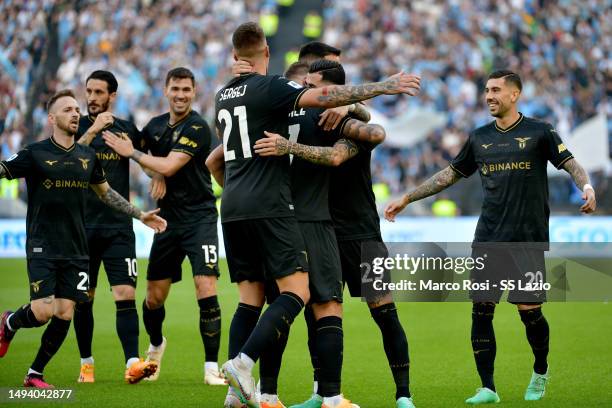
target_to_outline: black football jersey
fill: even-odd
[[[90,184],[101,184],[106,182],[101,165],[92,148],[76,144],[67,149],[56,143],[52,137],[43,141],[31,144],[5,161],[0,162],[0,166],[5,168],[7,179],[25,178],[28,194],[26,254],[28,258],[63,259],[88,259],[88,247],[85,229],[85,210]]]
[[[290,157],[291,163],[291,187],[296,216],[299,221],[332,221],[329,209],[329,189],[332,167],[315,164],[297,157]],[[341,137],[344,124],[351,118],[347,116],[334,130],[326,131],[318,125],[320,114],[326,110],[322,108],[302,108],[291,112],[289,119],[289,126],[288,131],[289,139],[298,143],[313,146],[324,146],[331,147]]]
[[[184,153],[192,157],[187,163],[172,176],[165,178],[166,186],[166,196],[157,202],[161,210],[159,215],[167,220],[169,228],[191,225],[195,223],[216,222],[217,216],[216,200],[212,191],[211,175],[205,164],[206,159],[211,150],[211,133],[208,124],[197,112],[191,111],[186,117],[173,125],[169,124],[170,114],[166,113],[152,119],[142,130],[145,151],[149,150],[153,156],[165,157],[172,151]]]
[[[294,216],[294,210],[291,193],[289,168],[290,162],[289,156],[277,157],[262,157],[254,153],[253,146],[258,139],[265,137],[264,131],[274,132],[286,136],[288,131],[288,116],[291,111],[295,110],[300,97],[305,90],[300,85],[281,76],[271,75],[248,74],[233,79],[216,94],[216,129],[223,142],[225,163],[224,186],[221,208],[222,222],[250,219],[275,217]]]
[[[365,142],[355,142],[359,148],[359,153],[332,171],[330,190],[330,209],[337,238],[341,241],[367,239],[380,237],[380,221],[376,206],[375,198],[372,188],[371,163],[371,152],[377,145]]]
[[[109,185],[129,202],[129,159],[120,156],[107,146],[100,132],[95,137],[89,146],[94,149],[103,169]],[[100,201],[93,191],[89,191],[86,210],[86,228],[132,228],[132,219],[127,215],[113,210]],[[141,134],[132,122],[114,117],[114,123],[104,129],[112,132],[121,137],[129,138],[137,149],[141,149]],[[93,125],[94,119],[89,116],[82,116],[79,122],[79,126],[76,136],[76,141]]]
[[[558,168],[573,156],[566,148],[558,134],[550,124],[520,114],[519,119],[506,129],[499,128],[495,121],[473,131],[457,157],[450,164],[451,168],[465,178],[479,170],[484,195],[484,199],[473,242],[522,242],[549,243],[548,223],[549,219],[547,164],[548,160]]]

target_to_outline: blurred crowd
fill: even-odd
[[[448,164],[449,159],[455,156],[471,130],[492,120],[488,113],[482,94],[488,73],[496,69],[510,69],[520,74],[523,80],[523,91],[519,108],[522,113],[551,122],[562,136],[599,112],[608,113],[608,128],[612,130],[612,107],[609,101],[612,83],[612,0],[571,1],[567,0],[438,0],[434,1],[416,0],[326,0],[324,8],[325,30],[323,41],[343,49],[342,61],[351,82],[375,81],[394,73],[400,68],[422,75],[422,92],[418,98],[383,97],[374,99],[370,105],[391,117],[416,107],[448,114],[447,125],[410,149],[377,148],[374,172],[375,181],[387,184],[392,194],[412,188]],[[576,195],[568,178],[563,182],[552,183],[551,199],[559,203],[575,201]]]
[[[324,34],[322,40],[343,50],[342,60],[351,83],[378,80],[402,68],[422,75],[423,90],[419,98],[382,97],[371,101],[370,106],[390,117],[416,107],[446,113],[449,121],[443,130],[432,133],[416,146],[406,149],[384,147],[377,149],[373,166],[375,182],[386,184],[391,195],[413,187],[444,166],[457,152],[470,130],[491,120],[481,97],[487,73],[496,68],[504,67],[520,72],[524,82],[521,110],[524,114],[541,118],[554,124],[563,135],[600,111],[606,111],[612,118],[608,95],[612,89],[612,25],[612,0],[560,1],[540,0],[435,0],[324,0]],[[214,104],[212,96],[228,78],[231,61],[230,35],[239,22],[258,20],[261,11],[274,7],[274,0],[179,0],[37,1],[0,0],[0,113],[0,158],[6,159],[24,144],[47,136],[44,102],[55,90],[66,87],[75,89],[84,109],[84,79],[95,69],[110,69],[119,79],[119,89],[114,111],[117,116],[131,119],[141,128],[151,117],[167,110],[162,92],[165,74],[170,68],[181,65],[191,67],[198,81],[198,95],[193,107],[212,122]],[[135,170],[134,200],[141,201],[147,196],[146,179]],[[563,203],[574,193],[567,179],[551,195]]]

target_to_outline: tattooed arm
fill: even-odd
[[[406,194],[402,198],[393,201],[387,205],[384,212],[385,218],[389,221],[394,221],[396,215],[400,213],[409,203],[414,202],[438,193],[456,183],[460,178],[462,177],[449,166],[434,175],[411,192]]]
[[[305,145],[290,141],[277,134],[268,132],[264,132],[268,137],[258,140],[255,144],[255,152],[262,156],[282,156],[288,154],[292,154],[302,159],[316,164],[328,166],[338,166],[358,153],[358,149],[354,142],[347,139],[341,139],[336,142],[333,147],[313,146]]]
[[[355,119],[357,119],[363,122],[368,123],[371,119],[371,115],[364,105],[360,103],[356,103],[352,105],[352,110],[351,112],[351,107],[349,107],[349,111]]]
[[[586,202],[580,207],[580,211],[584,213],[592,213],[596,208],[596,201],[594,189],[590,184],[589,176],[582,166],[577,161],[574,157],[564,162],[563,167],[571,176],[575,184],[583,193],[581,198]]]
[[[321,127],[326,131],[329,131],[335,129],[347,115],[351,114],[354,118],[367,123],[371,117],[369,113],[362,104],[357,103],[350,105],[326,109],[320,116],[321,118],[317,125]]]
[[[117,211],[128,215],[139,220],[157,232],[163,232],[166,227],[166,221],[162,218],[156,215],[160,211],[157,209],[152,211],[144,212],[135,207],[118,193],[110,187],[108,183],[106,182],[100,184],[92,184],[90,185],[101,201],[111,208]]]
[[[355,119],[349,119],[345,124],[342,130],[342,135],[355,140],[367,142],[373,144],[379,144],[384,141],[386,134],[384,129],[382,126],[374,124],[368,124]]]
[[[385,94],[390,95],[403,93],[412,96],[418,95],[420,87],[420,80],[419,76],[407,74],[401,72],[393,76],[382,82],[371,83],[351,86],[345,85],[335,85],[318,88],[312,88],[304,91],[297,104],[300,107],[322,107],[327,108],[352,104],[372,98],[376,96]]]

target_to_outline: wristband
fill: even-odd
[[[583,192],[586,192],[587,189],[589,189],[593,191],[594,193],[594,189],[593,186],[589,184],[585,184],[583,187]]]

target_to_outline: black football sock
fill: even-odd
[[[31,308],[31,304],[26,304],[21,307],[17,310],[9,317],[8,322],[11,328],[11,331],[15,332],[21,328],[28,328],[39,327],[45,324],[38,321],[35,316]]]
[[[160,346],[162,344],[163,340],[162,328],[165,317],[165,309],[163,304],[160,308],[155,309],[151,309],[147,308],[146,299],[143,303],[143,320],[145,328],[150,338],[150,344],[156,347]]]
[[[320,365],[319,360],[317,355],[316,344],[316,334],[317,332],[316,321],[313,310],[311,306],[307,306],[304,311],[304,315],[307,327],[308,337],[308,342],[307,342],[313,369],[313,380],[318,382],[319,377]]]
[[[243,303],[239,303],[230,325],[228,355],[228,359],[232,359],[236,357],[248,339],[253,330],[257,324],[262,308]]]
[[[41,345],[34,361],[31,367],[32,370],[42,373],[45,367],[53,356],[59,350],[67,335],[70,325],[70,320],[64,320],[54,316],[52,317],[41,338]]]
[[[471,340],[474,356],[478,372],[482,382],[482,386],[495,391],[494,378],[494,362],[496,354],[496,343],[493,325],[493,320],[495,308],[495,303],[484,303],[478,302],[473,304],[472,317]]]
[[[260,381],[261,393],[264,394],[277,395],[277,385],[282,361],[282,357],[288,341],[288,332],[287,335],[282,335],[278,338],[278,342],[274,344],[272,348],[269,348],[263,351],[261,355],[259,368],[260,374]]]
[[[317,329],[316,340],[317,355],[319,356],[320,367],[317,394],[323,397],[332,397],[340,394],[341,386],[341,374],[343,359],[343,339],[342,318],[335,316],[327,316],[320,319],[316,322]]]
[[[535,359],[533,369],[538,374],[546,374],[548,367],[547,358],[549,350],[549,326],[546,319],[542,313],[541,307],[536,309],[526,310],[519,310],[520,317],[526,328],[526,335],[533,352]]]
[[[81,358],[87,358],[92,357],[92,343],[94,327],[93,306],[93,299],[89,301],[76,303],[73,320],[74,320],[74,328]]]
[[[217,362],[221,336],[221,312],[217,296],[216,295],[204,298],[198,300],[200,312],[199,326],[200,332],[204,346],[206,362]]]
[[[139,356],[138,348],[139,328],[139,323],[135,300],[123,300],[121,301],[115,301],[116,307],[116,331],[121,342],[126,362],[131,358],[138,358]]]
[[[403,397],[409,398],[411,396],[409,388],[409,368],[410,364],[407,338],[398,316],[396,307],[394,303],[390,303],[370,310],[372,317],[379,327],[381,332],[384,348],[396,387],[396,399]]]
[[[275,347],[279,343],[278,339],[283,336],[288,336],[289,330],[291,325],[304,306],[302,299],[294,293],[288,292],[284,292],[265,310],[243,348],[240,351],[245,354],[255,362],[258,360],[262,352],[267,348]]]

